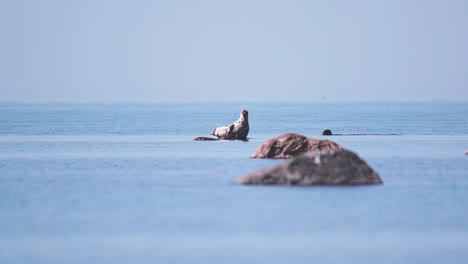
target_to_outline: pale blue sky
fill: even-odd
[[[280,101],[387,101],[468,100],[468,0],[415,1],[410,0],[298,1],[241,1],[214,1],[88,0],[67,1],[63,0],[0,0],[0,101],[79,102],[131,102]]]

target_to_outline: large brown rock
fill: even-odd
[[[353,152],[346,150],[340,150],[335,152],[309,152],[279,164],[273,167],[251,173],[237,180],[236,184],[273,185],[352,185],[375,184],[383,184],[378,174]]]
[[[320,151],[324,152],[341,150],[343,148],[335,142],[328,140],[324,140],[309,138],[305,136],[299,134],[293,133],[286,133],[279,136],[270,139],[261,144],[257,149],[250,157],[253,158],[268,158],[285,159],[294,157],[309,151]]]

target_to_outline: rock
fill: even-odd
[[[261,144],[257,149],[250,157],[253,158],[291,158],[299,155],[309,151],[316,151],[316,150],[325,152],[328,151],[335,151],[340,150],[343,148],[336,143],[332,141],[315,139],[309,138],[299,134],[291,133],[286,133],[279,136],[270,139]]]
[[[215,128],[211,133],[211,134],[216,136],[220,139],[231,139],[246,140],[249,131],[248,112],[247,110],[242,110],[239,119],[236,121],[227,126],[219,127]]]
[[[466,150],[465,155],[468,155],[468,151],[467,152]]]
[[[376,184],[382,184],[382,181],[377,173],[353,152],[344,149],[334,152],[323,152],[317,151],[313,152],[309,152],[279,164],[273,167],[251,173],[237,180],[236,184],[269,185],[353,185]]]
[[[214,141],[218,140],[217,138],[203,137],[197,137],[192,140],[194,141]]]
[[[326,136],[333,135],[331,130],[329,129],[327,129],[323,131],[322,134],[323,135],[328,135]]]

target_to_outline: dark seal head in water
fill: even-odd
[[[244,110],[241,111],[239,119],[236,121],[227,126],[219,127],[215,128],[211,133],[211,134],[216,136],[220,139],[233,139],[246,140],[249,130],[248,115],[248,111],[244,109]]]

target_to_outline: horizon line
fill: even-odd
[[[120,100],[98,101],[81,101],[53,100],[49,101],[19,100],[0,100],[0,104],[110,104],[108,105],[115,104],[289,104],[328,103],[468,103],[468,100],[462,99],[458,100],[450,99],[431,99],[429,100],[282,100],[284,101],[279,100],[239,101],[235,100],[231,101],[159,101],[136,101],[128,100],[130,101]]]

